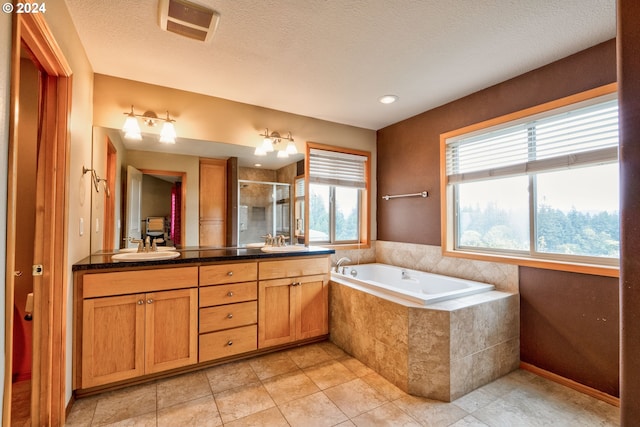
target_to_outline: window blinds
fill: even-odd
[[[367,157],[365,156],[311,148],[309,156],[309,182],[330,185],[357,188],[366,188],[366,174],[365,170]]]
[[[533,120],[481,134],[447,141],[446,150],[446,167],[448,183],[466,182],[491,178],[518,175],[616,161],[618,154],[618,105],[616,99],[585,107],[550,115]]]

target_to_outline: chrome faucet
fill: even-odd
[[[342,266],[343,263],[348,262],[352,262],[350,261],[352,260],[347,257],[341,257],[336,263],[335,267],[335,271],[338,273],[344,273],[344,266]],[[339,270],[342,268],[342,271]]]

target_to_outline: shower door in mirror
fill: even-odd
[[[291,232],[290,185],[281,183],[239,180],[238,231],[238,242],[240,246],[257,245],[265,241],[265,236],[269,234],[273,236],[283,236],[287,244],[291,243]]]

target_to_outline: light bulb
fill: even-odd
[[[297,148],[295,145],[296,144],[292,141],[289,141],[287,144],[286,149],[286,153],[291,155],[296,154],[298,153]]]
[[[142,140],[141,132],[139,126],[138,122],[136,118],[132,112],[128,114],[122,129],[125,133],[125,138],[133,140]]]
[[[168,121],[165,121],[162,129],[160,135],[160,142],[170,144],[176,144],[176,134],[175,129],[172,122]]]
[[[266,153],[273,152],[274,150],[273,144],[271,139],[269,137],[265,137],[262,143],[262,147],[261,145],[262,150]]]

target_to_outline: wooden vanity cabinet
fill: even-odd
[[[302,340],[328,335],[328,302],[329,258],[325,256],[302,257],[135,270],[92,272],[77,275],[78,292],[75,297],[77,312],[74,385],[74,389],[86,389],[129,380],[142,376],[175,369],[202,362],[230,359],[274,346],[286,346]]]
[[[252,351],[257,349],[257,262],[238,263],[200,266],[200,279],[199,362],[214,360]]]
[[[270,261],[262,261],[259,266],[259,295],[258,348],[263,348],[290,343],[296,341],[328,334],[328,305],[329,259],[325,257]]]
[[[83,278],[81,348],[81,388],[89,388],[197,363],[197,320],[198,312],[197,267],[86,274]]]

